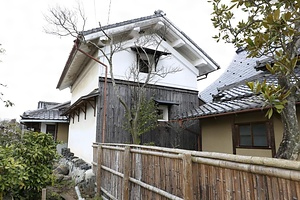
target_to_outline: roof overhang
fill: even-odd
[[[179,103],[171,101],[164,100],[160,100],[154,99],[155,102],[162,105],[179,105]]]
[[[53,120],[37,119],[22,119],[21,118],[20,123],[29,123],[33,122],[44,123],[69,123],[69,120]]]
[[[85,103],[89,103],[94,109],[95,111],[96,107],[96,103],[95,99],[98,95],[99,97],[99,93],[97,89],[96,89],[89,94],[81,97],[68,108],[62,115],[67,116],[65,115],[69,115],[79,108]],[[91,102],[92,101],[95,103],[91,104]]]
[[[93,46],[88,46],[82,43],[78,43],[77,45],[74,44],[65,66],[58,83],[56,88],[62,90],[69,87],[73,85],[74,82],[83,69],[83,68],[90,60],[87,56],[79,52],[77,48],[79,48],[84,51],[93,56],[96,52],[96,48],[91,47]]]

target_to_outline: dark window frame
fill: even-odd
[[[233,126],[233,153],[236,154],[236,150],[237,148],[244,149],[270,149],[272,152],[272,156],[274,157],[276,153],[275,145],[274,132],[272,119],[268,121],[258,121],[242,123],[234,123]],[[266,136],[267,142],[266,146],[258,146],[254,145],[254,135],[252,131],[251,134],[251,145],[244,145],[240,144],[240,126],[245,126],[249,125],[251,127],[251,131],[253,129],[253,125],[257,125],[258,124],[264,124],[266,128]]]
[[[162,55],[167,56],[171,54],[171,53],[160,51],[156,49],[152,49],[144,47],[136,46],[135,47],[131,47],[131,50],[135,52],[136,52],[137,62],[137,67],[140,73],[148,73],[155,72],[157,67],[157,64],[159,60]],[[141,69],[140,64],[140,63],[148,63],[148,64],[146,64],[148,69],[146,70],[144,65]],[[149,61],[150,61],[151,66],[149,66]],[[145,71],[147,71],[149,72],[145,72]],[[142,62],[139,61],[144,61]]]
[[[156,70],[156,65],[154,61],[154,57],[153,55],[147,55],[143,53],[139,54],[135,54],[137,55],[137,63],[138,69],[140,73],[148,73],[155,72]],[[149,60],[152,59],[153,59],[153,60]]]
[[[46,132],[47,134],[51,134],[52,135],[54,140],[56,140],[57,136],[57,125],[55,124],[46,124]]]

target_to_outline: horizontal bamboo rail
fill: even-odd
[[[97,190],[111,199],[137,199],[141,198],[148,199],[205,199],[300,199],[300,162],[268,158],[243,156],[209,152],[201,152],[150,146],[145,146],[121,144],[102,144],[94,143],[94,154],[93,167],[97,169]]]

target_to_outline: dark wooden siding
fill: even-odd
[[[150,132],[143,134],[141,138],[142,143],[153,143],[158,146],[188,149],[197,149],[197,142],[199,131],[199,124],[198,120],[193,120],[193,123],[189,125],[188,129],[181,128],[178,123],[160,122],[158,128]],[[172,119],[178,115],[199,105],[198,95],[197,91],[181,89],[169,87],[153,85],[148,85],[146,89],[146,96],[149,98],[153,97],[156,100],[174,102],[177,104],[169,104],[169,119]],[[108,80],[107,97],[107,109],[105,141],[107,143],[130,143],[132,142],[130,134],[124,130],[123,123],[125,113],[123,107],[119,101],[110,80]],[[96,139],[97,142],[102,142],[102,130],[103,108],[103,87],[104,85],[103,78],[100,78],[99,83],[100,98],[98,98],[97,136]],[[127,81],[122,81],[118,80],[117,83],[119,92],[126,104],[130,105],[132,102],[131,93],[136,87],[134,83]]]

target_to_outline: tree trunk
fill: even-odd
[[[290,95],[287,99],[288,101],[285,106],[282,112],[281,113],[281,118],[283,125],[283,137],[278,150],[275,156],[277,158],[285,159],[296,160],[298,159],[299,151],[299,128],[296,110],[295,101],[295,97],[294,95]]]

